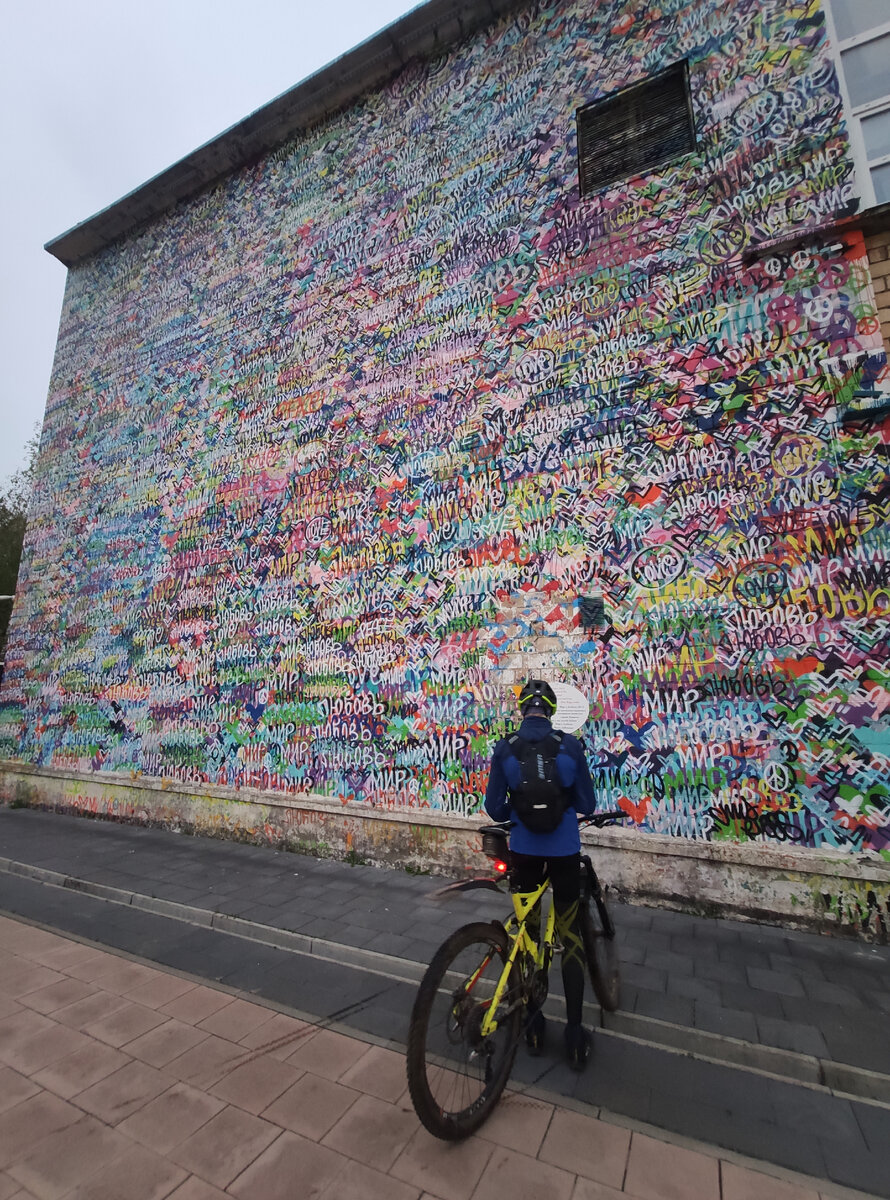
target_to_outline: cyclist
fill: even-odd
[[[533,832],[519,818],[511,806],[510,791],[520,784],[521,765],[507,737],[501,740],[493,751],[484,809],[495,821],[514,820],[509,842],[515,865],[512,886],[518,892],[534,891],[549,873],[553,891],[557,934],[563,945],[562,972],[566,1004],[565,1054],[572,1069],[583,1070],[589,1055],[592,1037],[582,1024],[585,960],[579,918],[581,880],[580,857],[581,844],[576,814],[590,815],[595,811],[595,798],[588,766],[580,741],[568,734],[562,734],[556,760],[556,770],[567,806],[556,828],[550,833]],[[553,732],[551,721],[557,705],[554,691],[547,682],[532,678],[522,688],[517,701],[522,719],[517,736],[525,742],[539,743]],[[540,1010],[527,1013],[526,1040],[530,1054],[541,1054],[545,1037],[545,1017]]]

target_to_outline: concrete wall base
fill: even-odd
[[[8,762],[0,763],[0,802],[159,826],[200,834],[274,845],[304,853],[433,874],[460,875],[484,872],[477,831],[482,819],[457,817],[427,810],[376,810],[311,795],[287,796],[275,793],[208,785],[193,787],[176,781],[120,774],[62,771]],[[886,942],[890,933],[890,863],[875,853],[848,854],[840,851],[785,848],[768,843],[699,842],[650,834],[618,827],[585,834],[599,873],[622,899],[704,915],[780,924]]]

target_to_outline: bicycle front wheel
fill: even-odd
[[[614,927],[609,917],[604,898],[587,895],[582,901],[580,912],[582,937],[592,986],[598,1000],[603,1009],[610,1012],[617,1009],[620,1001],[620,975],[617,943],[615,937]]]
[[[521,1000],[518,970],[513,969],[497,1014],[497,1023],[486,1037],[481,1029],[509,955],[507,934],[499,924],[473,923],[459,929],[440,946],[421,982],[412,1012],[408,1034],[407,1071],[410,1095],[417,1115],[429,1132],[448,1141],[468,1136],[483,1123],[504,1090],[515,1057],[521,1026]]]

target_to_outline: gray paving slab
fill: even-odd
[[[816,980],[804,979],[803,984],[805,992],[808,998],[818,1003],[835,1004],[846,1008],[863,1006],[864,1001],[863,996],[850,987],[824,980]]]
[[[689,975],[675,975],[669,972],[667,980],[667,995],[677,995],[691,1000],[705,1002],[718,1006],[722,1000],[719,988],[715,983],[693,977]]]
[[[719,1004],[696,1000],[694,1008],[694,1022],[696,1027],[705,1031],[753,1042],[761,1041],[757,1021],[754,1014],[742,1010],[727,1008]]]
[[[662,992],[666,991],[667,975],[665,971],[646,966],[630,963],[625,966],[622,972],[622,979],[636,986],[653,992],[657,991]]]
[[[830,1057],[822,1032],[815,1026],[799,1022],[781,1020],[759,1014],[756,1018],[757,1028],[757,1040],[763,1044],[821,1058]]]
[[[439,902],[431,898],[445,880],[300,855],[272,849],[29,810],[0,809],[0,856],[41,865],[107,886],[114,886],[358,948],[371,947],[424,964],[447,934],[464,921],[504,916],[509,901],[476,891]],[[815,1054],[890,1072],[890,1055],[877,1050],[873,1021],[885,1022],[890,1006],[890,949],[780,928],[613,903],[619,935],[624,1010],[803,1054]],[[854,1030],[848,1017],[853,1011],[860,1015]]]
[[[782,1002],[783,998],[765,990],[751,988],[738,984],[731,983],[719,985],[724,1004],[729,1007],[741,1009],[758,1015],[764,1014],[780,1018],[785,1017],[785,1012]],[[788,1003],[793,1004],[793,1000]]]
[[[744,967],[737,963],[725,962],[709,957],[694,959],[694,971],[695,977],[720,983],[733,984],[747,987],[747,975]]]
[[[748,982],[752,988],[775,995],[794,997],[803,997],[805,993],[804,988],[799,978],[787,972],[781,972],[750,966],[747,969]]]
[[[687,976],[691,975],[693,971],[694,961],[691,957],[666,950],[650,949],[646,954],[644,961],[644,966],[663,971],[669,975],[673,974]]]
[[[637,997],[634,1009],[635,1013],[660,1020],[686,1026],[692,1025],[694,1017],[693,1000],[684,997],[669,995],[665,993],[653,992],[640,988],[637,993]]]

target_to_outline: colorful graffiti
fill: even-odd
[[[890,851],[889,427],[869,398],[886,394],[887,372],[863,246],[856,234],[825,231],[857,203],[840,102],[816,0],[604,0],[537,5],[430,63],[418,64],[329,123],[228,179],[70,271],[47,412],[38,483],[3,687],[0,754],[39,765],[320,794],[379,807],[475,812],[485,788],[487,755],[507,716],[504,682],[522,655],[545,648],[551,674],[579,686],[592,701],[585,737],[604,803],[621,806],[643,830],[690,837]],[[574,109],[685,57],[689,62],[698,151],[581,201],[575,170]]]

